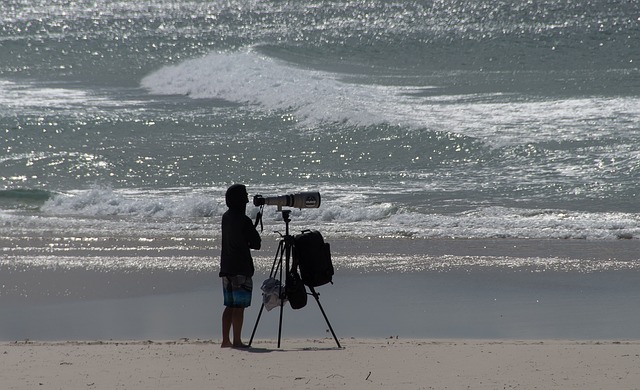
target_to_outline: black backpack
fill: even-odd
[[[314,287],[321,286],[328,283],[332,283],[332,277],[334,274],[334,270],[331,259],[330,245],[325,243],[321,233],[317,231],[306,230],[294,237],[294,247],[293,254],[295,262],[299,265],[300,275],[304,284],[310,287]]]
[[[300,309],[306,306],[307,302],[307,294],[305,286],[302,281],[296,269],[293,269],[288,272],[286,276],[285,293],[288,300],[292,309]]]

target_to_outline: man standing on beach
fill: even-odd
[[[261,238],[250,219],[246,214],[246,205],[249,201],[246,186],[239,184],[235,184],[229,187],[225,195],[226,204],[229,209],[222,215],[222,236],[220,270],[219,276],[222,278],[224,294],[224,303],[225,307],[222,317],[222,325],[223,339],[221,347],[226,348],[240,348],[247,347],[242,343],[241,336],[245,308],[250,306],[252,294],[252,277],[254,273],[254,265],[250,249],[261,249]],[[231,328],[233,331],[233,342],[230,337]]]

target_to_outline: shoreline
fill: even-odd
[[[639,240],[604,242],[576,240],[491,240],[329,239],[335,267],[334,285],[319,286],[320,299],[338,337],[383,337],[507,339],[640,339],[640,313],[634,305],[640,298]],[[220,334],[221,288],[217,272],[218,249],[209,241],[197,241],[197,245],[177,250],[162,240],[140,243],[134,238],[111,251],[101,242],[76,240],[58,241],[52,247],[33,239],[19,259],[9,258],[0,266],[0,340],[41,339],[47,340],[212,338]],[[326,334],[326,325],[312,299],[301,312],[285,308],[284,337],[315,337]],[[264,249],[255,253],[256,271],[252,306],[247,310],[245,337],[253,325],[261,304],[261,285],[268,275],[278,241],[274,239],[265,240]],[[256,337],[276,337],[277,314],[271,313],[264,315]]]
[[[285,339],[278,350],[274,339],[254,339],[254,349],[221,349],[219,343],[207,340],[145,341],[109,341],[0,343],[0,379],[7,390],[27,388],[106,389],[118,388],[155,389],[200,389],[205,388],[228,389],[248,388],[273,389],[291,388],[406,389],[459,389],[536,388],[555,389],[578,388],[636,388],[640,382],[640,340],[572,340],[414,339],[351,338],[342,340],[343,349],[336,348],[334,339]]]
[[[154,238],[136,237],[94,237],[89,235],[68,237],[52,236],[35,237],[23,236],[0,236],[0,246],[5,259],[0,261],[0,265],[17,265],[51,267],[55,266],[101,268],[145,268],[150,269],[166,266],[176,269],[199,271],[217,267],[219,255],[219,237],[158,237]],[[575,260],[632,262],[640,260],[640,239],[605,240],[500,238],[477,238],[472,239],[442,238],[364,237],[350,238],[327,236],[324,241],[329,243],[337,265],[341,267],[341,259],[374,255],[443,257],[447,256],[460,257],[565,258]],[[271,264],[279,242],[277,235],[264,232],[262,236],[262,250],[252,252],[255,260],[265,266]],[[170,261],[168,265],[154,259]],[[350,268],[347,261],[344,268]]]

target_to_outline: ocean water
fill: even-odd
[[[202,335],[209,338],[218,314],[202,309],[211,304],[225,189],[232,183],[245,183],[251,195],[273,196],[319,190],[323,201],[319,209],[292,210],[292,230],[319,229],[333,244],[338,282],[322,295],[341,335],[444,337],[638,337],[638,241],[640,227],[640,2],[625,0],[433,0],[429,1],[151,0],[5,0],[0,3],[0,320],[0,338],[166,338]],[[267,206],[264,217],[266,250],[255,255],[260,275],[268,272],[277,235],[284,227],[281,213]],[[310,328],[307,317],[298,317],[297,331]]]
[[[225,189],[235,181],[247,184],[250,194],[275,195],[318,190],[322,196],[321,208],[292,211],[296,227],[320,229],[327,237],[478,238],[522,238],[608,240],[640,239],[640,3],[626,0],[440,1],[165,1],[155,0],[117,1],[7,0],[0,7],[0,236],[14,240],[52,235],[102,237],[216,237]],[[266,230],[282,226],[280,213],[266,209]]]

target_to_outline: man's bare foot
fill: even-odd
[[[249,346],[243,343],[235,343],[234,345],[233,343],[233,348],[240,349],[244,349],[249,348]]]
[[[224,342],[221,344],[221,348],[231,348],[235,346],[230,342]]]

